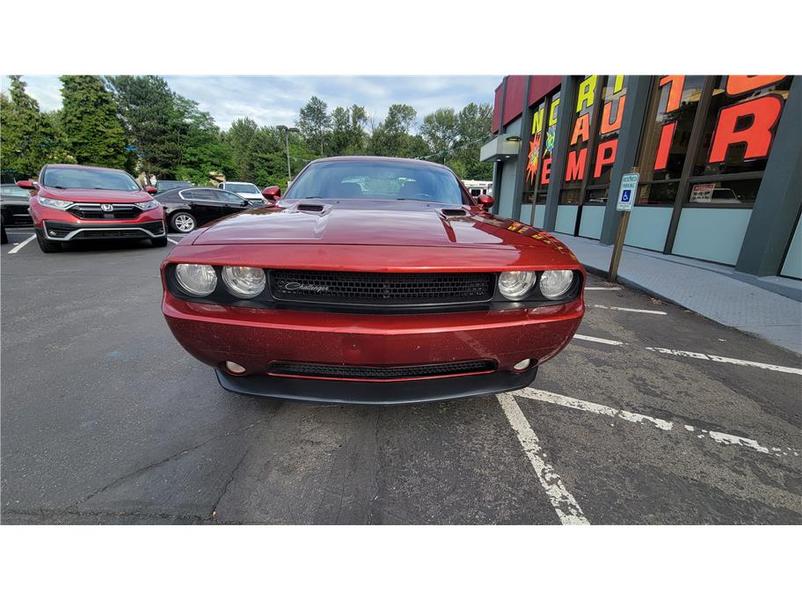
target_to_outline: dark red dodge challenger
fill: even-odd
[[[487,213],[491,197],[472,198],[449,168],[421,161],[372,157],[345,157],[313,161],[302,171],[279,202],[241,213],[190,233],[162,263],[163,312],[175,337],[192,356],[214,367],[220,384],[231,392],[283,399],[378,404],[432,401],[519,389],[532,383],[539,365],[556,355],[571,340],[583,316],[583,268],[568,248],[543,231]],[[279,190],[268,187],[264,195],[273,202]]]

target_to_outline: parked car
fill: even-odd
[[[0,214],[0,244],[7,244],[9,241],[5,227],[4,219]]]
[[[196,228],[209,222],[247,209],[252,206],[250,202],[236,194],[215,188],[208,188],[195,187],[191,188],[175,189],[154,196],[164,207],[168,225],[172,231],[182,233],[189,233]]]
[[[17,182],[18,187],[34,192],[30,199],[30,211],[38,243],[42,251],[49,253],[61,250],[66,242],[93,239],[148,239],[155,246],[165,246],[167,242],[163,210],[160,204],[149,195],[153,188],[142,190],[129,174],[122,170],[75,165],[48,164],[41,169],[38,183],[28,180]]]
[[[3,224],[8,227],[17,226],[28,226],[32,225],[32,219],[29,213],[30,192],[14,184],[0,184],[0,211],[2,214]]]
[[[181,180],[157,180],[155,188],[156,188],[156,193],[160,193],[165,192],[169,190],[176,189],[181,189],[189,187],[194,187],[194,184],[192,182]]]
[[[473,198],[448,167],[421,161],[375,157],[345,157],[316,160],[304,168],[277,207],[253,210],[226,219],[185,237],[162,263],[163,313],[174,336],[191,355],[215,368],[220,385],[231,392],[284,399],[349,403],[409,403],[488,394],[530,386],[540,365],[560,352],[571,340],[584,314],[582,265],[563,243],[546,233],[519,222],[498,218],[486,211],[494,201],[488,196]]]
[[[247,200],[254,206],[260,206],[264,204],[264,199],[259,188],[255,184],[247,182],[221,182],[218,187],[223,190],[235,193]]]

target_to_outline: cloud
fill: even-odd
[[[326,102],[331,110],[336,106],[363,105],[377,124],[383,119],[392,103],[408,103],[416,109],[419,121],[437,108],[450,106],[458,109],[470,102],[492,102],[494,90],[502,76],[429,76],[164,76],[171,88],[178,93],[198,102],[201,109],[211,113],[218,125],[225,129],[237,118],[248,117],[262,125],[294,124],[300,109],[313,94]],[[57,76],[24,76],[29,92],[40,104],[42,110],[54,110],[61,107],[60,82]],[[7,90],[8,78],[3,76],[2,89]]]

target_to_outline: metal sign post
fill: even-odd
[[[623,213],[620,220],[614,245],[610,266],[608,272],[608,280],[614,283],[617,279],[617,273],[625,239],[631,210],[636,197],[639,179],[639,173],[633,168],[634,172],[623,175],[617,199],[616,210]]]

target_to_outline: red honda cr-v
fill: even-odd
[[[154,246],[166,247],[167,241],[163,207],[148,194],[156,190],[143,190],[129,174],[122,170],[74,165],[51,164],[43,166],[37,183],[27,180],[18,182],[19,187],[34,191],[30,201],[30,211],[39,245],[44,252],[59,251],[64,243],[77,240],[100,239],[149,239]]]

